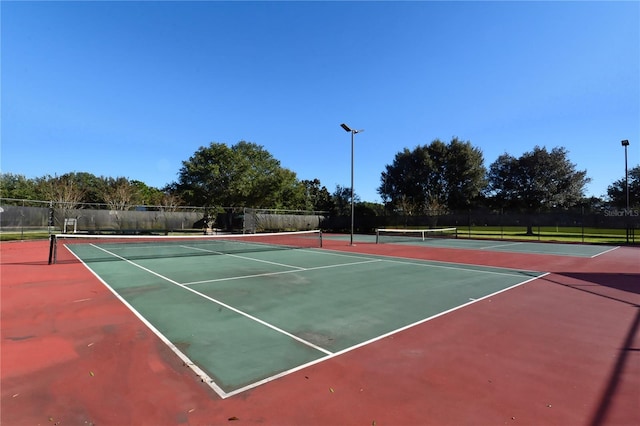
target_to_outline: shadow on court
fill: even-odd
[[[635,393],[637,394],[637,383],[628,383],[638,377],[637,365],[640,365],[640,298],[635,296],[640,294],[640,274],[627,273],[563,272],[541,278],[546,281],[620,303],[635,310],[635,315],[630,323],[625,337],[619,348],[615,362],[611,370],[608,381],[593,415],[590,426],[599,426],[608,424],[608,416],[612,409],[615,400],[621,398],[629,387],[636,387]],[[592,312],[585,315],[597,315],[597,312]],[[638,402],[631,401],[631,405]]]

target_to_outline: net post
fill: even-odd
[[[376,228],[376,244],[380,243],[379,242],[379,228]]]
[[[48,263],[49,265],[56,262],[56,246],[57,248],[56,239],[56,235],[51,233],[50,237],[50,241],[49,254]]]
[[[322,248],[323,246],[322,230],[319,230],[319,247]]]

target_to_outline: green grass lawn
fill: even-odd
[[[26,231],[22,232],[0,232],[0,241],[14,241],[29,240],[48,239],[50,235],[48,231]]]

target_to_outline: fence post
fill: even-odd
[[[53,201],[49,201],[48,218],[48,233],[51,235],[53,227],[54,227],[54,216]]]
[[[23,209],[21,209],[20,214],[20,224],[21,236],[21,240],[24,239],[24,221],[23,219],[24,215],[23,211],[25,206],[24,204],[25,202],[26,201],[22,200],[22,205]]]
[[[585,236],[584,217],[584,205],[582,205],[581,208],[581,232],[582,242],[583,244],[585,240]]]

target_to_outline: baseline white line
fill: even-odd
[[[376,337],[344,349],[327,356],[315,360],[295,367],[246,386],[227,393],[227,397],[233,396],[282,377],[319,363],[326,361],[333,358],[383,339],[432,320],[439,317],[494,296],[550,274],[545,272],[543,275],[529,279],[506,288],[447,310],[415,322],[391,331]]]
[[[384,260],[380,259],[371,259],[366,261],[349,263],[332,265],[326,265],[317,267],[305,268],[300,268],[296,270],[278,271],[274,272],[257,274],[241,276],[236,276],[191,282],[184,283],[181,285],[187,286],[199,284],[216,282],[237,280],[240,279],[277,275],[294,273],[333,268],[336,268],[344,266],[350,266],[370,263],[381,262]]]
[[[589,258],[594,258],[599,256],[610,252],[620,248],[620,246],[615,246],[617,247],[613,247],[610,249],[594,255]]]
[[[337,356],[387,337],[398,333],[426,322],[475,303],[525,284],[548,275],[550,273],[544,273],[543,275],[529,279],[511,286],[482,297],[476,299],[426,318],[384,334],[369,340],[345,349],[334,353],[332,356]]]
[[[152,324],[113,288],[88,265],[72,251],[67,248],[68,251],[82,264],[122,303],[152,332],[171,350],[175,353],[178,358],[206,383],[210,386],[212,390],[222,398],[226,398],[228,395],[223,389],[216,384],[206,372],[201,369],[185,354],[176,346],[161,332]]]

